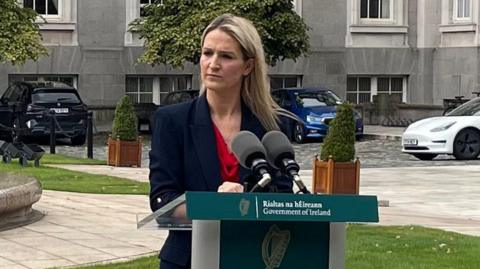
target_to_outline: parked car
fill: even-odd
[[[444,116],[428,118],[420,120],[409,125],[402,136],[402,152],[410,154],[421,160],[431,160],[440,154],[449,154],[460,160],[467,160],[476,159],[480,152],[480,97],[477,97],[451,111]]]
[[[286,88],[273,90],[271,94],[275,101],[283,108],[297,115],[304,123],[291,120],[285,131],[287,136],[298,143],[303,143],[306,138],[325,138],[331,121],[335,118],[337,105],[343,102],[335,93],[328,89],[324,88]],[[356,137],[359,138],[363,136],[363,123],[359,113],[355,112],[356,132]]]
[[[199,90],[187,89],[189,90],[185,90],[173,91],[167,94],[161,105],[157,105],[153,103],[145,103],[135,104],[134,106],[138,121],[138,127],[139,131],[145,131],[150,132],[153,130],[154,122],[154,118],[153,120],[154,113],[160,106],[164,106],[183,102],[191,100],[195,98],[199,95]]]
[[[57,137],[67,137],[71,139],[71,143],[75,145],[80,145],[85,143],[86,137],[87,117],[88,109],[81,99],[76,89],[60,82],[15,82],[9,86],[0,99],[0,122],[3,126],[0,130],[0,136],[8,140],[11,139],[12,129],[19,138],[49,136],[51,123],[48,115],[51,110],[55,112],[57,123],[57,127],[55,130]]]

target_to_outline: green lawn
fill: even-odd
[[[359,225],[350,225],[348,229],[347,252],[347,268],[354,268],[358,269],[367,268],[386,268],[390,269],[411,268],[419,269],[434,268],[450,268],[455,269],[480,268],[480,237],[467,236],[456,233],[448,232],[416,226],[400,226],[390,227]]]
[[[133,260],[128,262],[116,263],[100,265],[96,265],[83,267],[78,268],[93,269],[141,269],[145,268],[152,269],[158,269],[159,267],[159,261],[156,254],[155,256],[144,257]]]
[[[415,226],[393,226],[389,227],[368,225],[349,225],[347,229],[346,264],[347,269],[373,269],[444,269],[448,268],[455,269],[475,269],[480,267],[480,237],[467,236],[455,233]],[[82,267],[78,269],[108,269],[112,268],[127,269],[147,269],[158,268],[158,261],[156,256],[151,256],[124,263]]]
[[[455,233],[415,226],[398,226],[388,227],[365,225],[349,225],[347,231],[346,262],[347,268],[364,269],[376,268],[401,269],[413,268],[417,269],[436,268],[468,269],[480,268],[480,237],[467,236]],[[44,189],[53,190],[105,194],[148,194],[149,184],[114,177],[90,174],[42,166],[38,168],[32,167],[21,167],[17,162],[6,164],[0,162],[0,171],[19,173],[33,176],[41,182]],[[124,263],[83,267],[79,268],[91,269],[95,268],[102,269],[114,268],[123,269],[137,269],[158,268],[158,261],[156,256],[151,256]],[[104,161],[93,160],[46,154],[41,160],[41,164],[104,164]]]
[[[103,161],[77,158],[58,155],[46,154],[40,161],[41,167],[33,167],[31,161],[28,167],[21,167],[16,159],[11,164],[0,163],[0,171],[24,174],[32,176],[40,181],[44,190],[70,191],[71,192],[102,194],[149,194],[149,184],[116,177],[91,174],[44,166],[43,164],[81,164],[85,165],[92,164],[106,164]]]
[[[101,160],[84,158],[80,158],[72,157],[60,154],[45,154],[40,160],[41,165],[42,164],[83,164],[102,165],[106,165],[106,161],[105,160]]]

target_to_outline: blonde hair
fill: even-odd
[[[279,107],[270,94],[270,87],[267,78],[267,66],[265,59],[263,47],[261,39],[257,31],[252,22],[244,18],[229,14],[225,14],[218,17],[211,22],[203,32],[201,43],[202,47],[207,34],[212,31],[218,29],[228,34],[237,40],[242,49],[245,59],[254,59],[254,67],[252,71],[249,75],[245,76],[242,83],[241,96],[243,100],[267,131],[279,129],[278,122],[278,115],[282,114]],[[201,94],[205,93],[205,88],[202,82]]]

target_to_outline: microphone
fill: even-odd
[[[291,176],[297,186],[301,192],[306,193],[310,193],[307,189],[300,177],[298,173],[300,169],[299,165],[295,162],[295,155],[293,147],[287,137],[282,132],[278,131],[271,131],[263,136],[262,142],[267,152],[267,158],[271,166],[277,169],[279,169],[284,173]]]
[[[237,158],[242,166],[252,171],[254,175],[260,176],[261,178],[251,190],[250,192],[254,192],[257,188],[264,187],[270,183],[272,178],[268,172],[269,165],[266,159],[266,152],[264,147],[258,138],[252,133],[248,131],[240,131],[234,138],[231,143],[231,148],[234,154]]]

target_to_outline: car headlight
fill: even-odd
[[[33,119],[28,121],[27,120],[26,124],[28,128],[32,128],[39,123],[35,120]]]
[[[307,122],[318,123],[322,123],[323,118],[315,116],[309,115],[307,115],[306,118]]]
[[[444,131],[448,129],[456,123],[457,122],[450,122],[434,128],[429,131],[433,132],[437,132]]]

